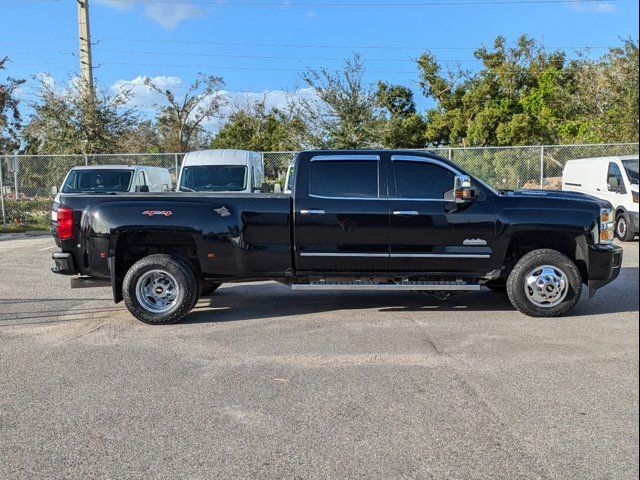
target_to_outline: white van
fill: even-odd
[[[291,194],[294,188],[295,176],[295,168],[294,163],[291,163],[287,169],[287,173],[286,176],[284,193]]]
[[[178,191],[187,192],[239,192],[252,193],[261,190],[264,179],[264,169],[262,157],[259,153],[251,151],[241,150],[219,149],[221,150],[206,150],[190,152],[186,154],[183,160],[178,183]]]
[[[63,193],[107,193],[130,192],[165,192],[173,190],[173,186],[169,170],[165,168],[142,166],[106,165],[102,166],[85,166],[73,167],[67,174],[60,190]]]
[[[631,241],[639,230],[639,206],[638,202],[639,188],[639,158],[637,154],[633,156],[618,156],[582,159],[568,161],[564,167],[562,183],[562,190],[581,192],[609,201],[614,207],[616,214],[616,236],[622,241]]]

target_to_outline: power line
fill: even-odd
[[[62,0],[23,0],[25,1],[4,2],[0,3],[0,6],[15,6],[31,4],[40,3],[57,3],[61,1]]]
[[[256,6],[285,8],[294,7],[424,7],[447,6],[472,6],[505,5],[546,4],[565,4],[576,3],[576,0],[466,0],[442,1],[416,2],[364,2],[360,3],[350,2],[329,2],[325,3],[308,1],[295,3],[286,3],[270,1],[249,1],[245,2],[233,1],[214,1],[174,0],[110,0],[114,2],[127,3],[152,4],[179,4],[202,5],[231,6]],[[597,3],[603,0],[579,0],[583,3]],[[616,2],[621,0],[607,0],[611,2]]]
[[[174,56],[181,56],[227,58],[262,59],[271,60],[284,60],[307,61],[343,61],[344,57],[310,57],[288,56],[253,55],[221,54],[197,53],[173,52],[143,51],[120,50],[102,49],[98,49],[93,53],[113,53],[139,55]],[[415,63],[416,59],[407,58],[403,59],[395,58],[363,58],[362,60],[366,62],[394,62]],[[441,62],[474,62],[480,60],[474,59],[442,59]],[[39,53],[37,52],[29,52],[32,53]]]
[[[144,66],[178,68],[199,68],[215,70],[234,70],[257,71],[272,71],[287,72],[304,73],[297,69],[275,68],[249,67],[224,66],[202,65],[189,65],[142,63],[136,62],[124,62],[102,61],[100,65],[121,65]],[[367,73],[380,74],[408,74],[413,75],[417,72],[411,71],[381,71],[367,70]]]
[[[0,44],[27,43],[50,42],[64,40],[76,40],[76,37],[59,37],[57,38],[53,38],[31,39],[9,40],[4,40],[0,41]]]
[[[207,45],[218,46],[279,48],[306,48],[329,49],[341,49],[364,50],[370,49],[383,50],[466,50],[473,51],[478,50],[479,46],[471,47],[420,46],[406,46],[394,45],[390,46],[374,45],[359,45],[319,44],[300,44],[254,43],[197,41],[156,39],[128,38],[103,37],[96,40],[99,42],[105,41],[122,42],[178,44],[190,45]],[[608,49],[613,47],[605,46],[549,46],[548,49]]]

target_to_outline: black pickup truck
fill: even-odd
[[[272,279],[298,290],[416,290],[443,295],[486,288],[506,292],[515,308],[531,316],[560,316],[575,306],[585,284],[591,295],[619,275],[623,250],[614,244],[611,204],[580,193],[527,190],[513,192],[497,191],[445,159],[429,153],[411,151],[359,150],[355,151],[307,151],[296,156],[292,194],[225,194],[216,192],[94,195],[78,194],[61,195],[52,212],[52,231],[61,250],[53,253],[54,273],[74,276],[72,286],[110,283],[116,303],[123,300],[131,313],[145,323],[162,324],[180,321],[193,307],[201,295],[210,295],[221,283]]]

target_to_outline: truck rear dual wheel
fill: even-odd
[[[125,276],[123,284],[123,296],[125,304],[132,315],[142,322],[150,324],[170,324],[178,322],[193,308],[198,299],[201,285],[189,263],[182,258],[163,254],[158,254],[144,257],[133,265]]]
[[[507,282],[507,293],[513,306],[523,313],[533,317],[556,317],[564,314],[573,308],[579,300],[582,290],[582,280],[579,270],[573,261],[558,251],[550,249],[540,249],[528,253],[519,260],[509,275]]]

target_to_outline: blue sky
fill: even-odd
[[[189,82],[199,71],[222,76],[229,92],[294,91],[302,86],[298,72],[308,67],[338,67],[345,57],[358,50],[366,61],[368,81],[383,79],[396,83],[409,84],[417,79],[416,67],[410,60],[429,47],[443,62],[472,69],[478,65],[472,54],[473,49],[483,44],[491,45],[497,34],[512,40],[524,32],[542,41],[548,47],[591,46],[594,56],[605,52],[600,47],[619,45],[621,37],[638,38],[638,0],[620,0],[550,4],[454,5],[422,6],[402,6],[390,0],[370,0],[365,3],[384,3],[386,6],[336,6],[337,0],[270,0],[271,6],[237,5],[250,0],[196,0],[177,3],[140,1],[91,0],[91,22],[95,75],[101,87],[109,88],[119,81],[129,82],[139,77],[158,77],[175,86]],[[46,71],[61,82],[77,71],[77,17],[75,0],[0,0],[0,55],[8,55],[12,61],[4,73],[26,79]],[[31,99],[34,82],[30,80],[24,92],[25,99]],[[426,107],[426,101],[417,95],[420,107]],[[140,98],[141,104],[152,102],[151,98]],[[349,4],[366,2],[362,0],[350,0]],[[403,3],[420,3],[420,0],[407,0]]]

